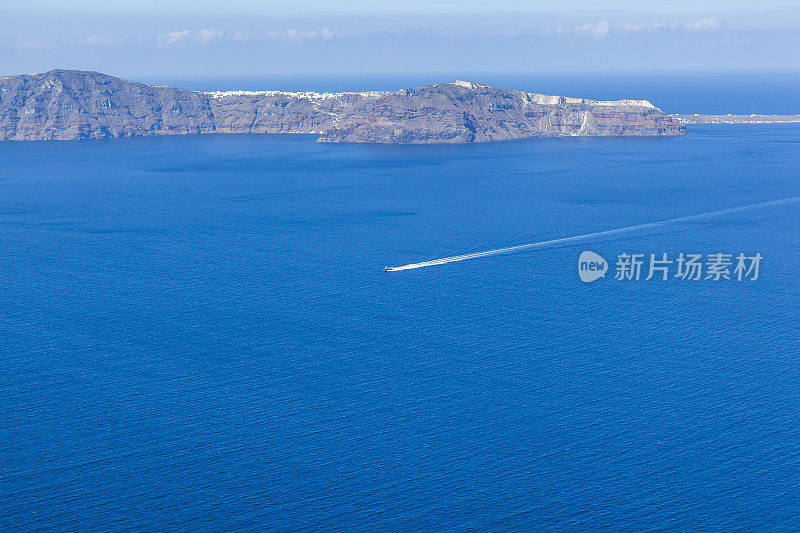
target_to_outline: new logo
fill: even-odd
[[[578,270],[580,279],[584,282],[592,282],[602,277],[604,277],[608,269],[608,262],[600,255],[590,251],[584,251],[579,255]]]

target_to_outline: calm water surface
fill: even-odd
[[[697,126],[686,137],[653,139],[552,139],[464,146],[359,146],[315,144],[310,137],[208,136],[77,142],[0,144],[0,523],[2,531],[583,531],[791,531],[800,528],[800,324],[800,204],[787,204],[577,244],[386,274],[381,267],[597,231],[800,195],[800,126]],[[618,253],[761,253],[765,259],[757,282],[579,281],[576,256],[586,248],[613,259]]]

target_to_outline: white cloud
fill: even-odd
[[[719,31],[722,27],[721,21],[715,18],[703,18],[705,19],[695,20],[690,22],[686,24],[686,28],[690,31],[699,32],[714,32]]]
[[[666,30],[672,30],[679,27],[679,23],[675,22],[641,22],[637,23],[622,23],[617,26],[622,31],[635,32],[640,33],[645,32],[649,33]]]
[[[587,35],[596,38],[603,38],[608,36],[610,32],[610,26],[609,22],[604,20],[596,23],[589,23],[582,25],[575,26],[574,29],[575,33]]]
[[[125,40],[125,38],[120,36],[110,36],[92,35],[92,36],[78,43],[93,46],[105,46],[122,44]]]
[[[196,34],[197,37],[201,42],[206,43],[221,39],[225,34],[225,32],[221,30],[211,29],[202,29],[204,30],[199,30]]]
[[[211,28],[196,30],[183,29],[158,35],[137,34],[133,35],[110,35],[94,34],[84,38],[56,40],[44,39],[29,39],[16,45],[17,50],[21,52],[41,51],[53,49],[59,46],[78,46],[99,47],[120,45],[173,47],[198,46],[219,43],[242,43],[263,44],[270,41],[281,41],[300,42],[316,40],[329,40],[344,37],[342,32],[327,27],[302,29],[294,28],[280,29],[269,31],[266,35],[254,36],[244,31],[227,31]]]
[[[559,26],[545,29],[541,34],[546,37],[572,35],[600,39],[609,37],[613,35],[636,34],[647,34],[659,32],[680,32],[684,34],[688,33],[710,33],[720,31],[723,25],[721,21],[715,18],[705,18],[688,22],[667,21],[645,22],[637,22],[633,23],[627,22],[611,24],[606,20],[577,25],[570,29]]]
[[[329,28],[322,28],[320,31],[320,37],[324,39],[329,39],[341,37],[344,35],[340,32],[336,31]]]
[[[51,49],[55,47],[55,43],[52,41],[44,39],[35,39],[31,40],[27,40],[17,45],[16,48],[20,51],[26,51],[47,50]]]
[[[509,38],[517,36],[517,31],[512,29],[507,30],[487,30],[483,32],[483,37],[507,37]]]
[[[559,36],[563,35],[569,31],[566,28],[559,26],[555,27],[549,27],[544,30],[541,35],[546,37],[554,35]]]
[[[297,42],[318,39],[330,39],[342,37],[342,33],[329,28],[315,29],[305,29],[287,28],[289,29],[272,30],[268,32],[269,38],[276,41],[285,40]]]
[[[189,38],[190,34],[189,30],[183,30],[179,31],[176,31],[163,35],[158,38],[158,42],[164,45],[168,46],[178,44],[184,42]]]

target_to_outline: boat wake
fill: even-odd
[[[663,226],[669,224],[685,222],[779,205],[800,201],[800,197],[791,197],[782,199],[719,210],[665,220],[573,236],[502,248],[447,257],[395,267],[385,267],[384,271],[398,271],[414,269],[450,263],[532,249],[542,248],[554,245],[578,242],[594,238],[611,236],[619,234]]]

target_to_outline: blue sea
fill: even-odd
[[[307,531],[311,532],[572,531],[797,531],[800,527],[800,201],[530,250],[401,272],[384,272],[382,267],[619,228],[800,195],[800,124],[692,126],[689,135],[673,138],[566,138],[450,146],[321,145],[308,136],[195,136],[72,142],[0,143],[0,531]],[[757,280],[618,279],[613,272],[619,254],[721,254],[763,255]],[[578,255],[588,249],[610,261],[609,275],[590,284],[578,279]],[[741,112],[734,88],[728,112]],[[718,82],[717,95],[724,100],[727,82]],[[698,103],[709,100],[705,89],[694,94]]]

